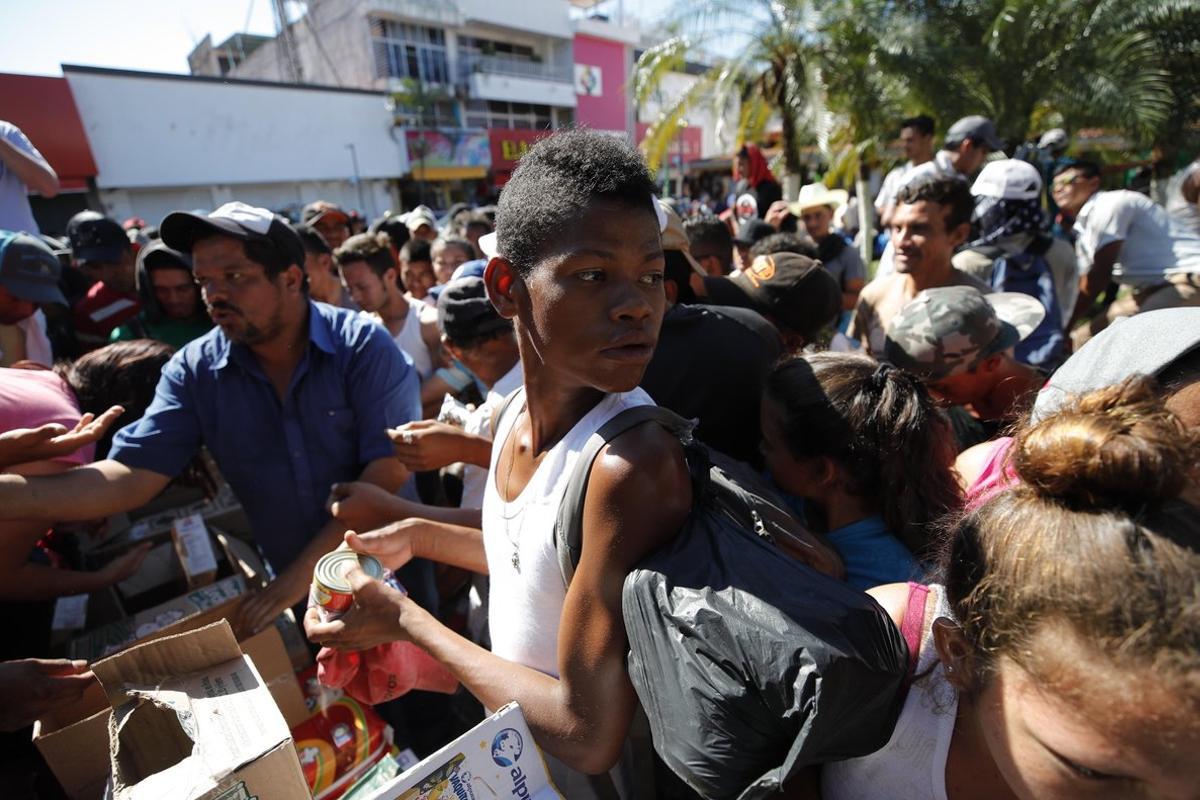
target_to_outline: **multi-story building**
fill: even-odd
[[[247,43],[232,38],[215,49],[207,37],[188,58],[194,73],[235,78],[305,83],[390,92],[396,126],[404,127],[413,179],[402,186],[406,202],[425,201],[441,207],[456,199],[487,199],[506,181],[520,154],[543,132],[577,123],[634,137],[636,119],[626,90],[639,37],[637,27],[595,12],[598,0],[308,0],[304,13],[274,38]]]

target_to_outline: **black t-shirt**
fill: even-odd
[[[780,340],[773,326],[755,312],[744,308],[677,304],[666,313],[656,351],[641,384],[657,403],[689,419],[699,419],[696,436],[710,447],[738,459],[761,467],[758,448],[761,439],[760,406],[765,377],[782,352]]]

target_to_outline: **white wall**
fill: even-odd
[[[576,97],[573,84],[569,83],[482,72],[470,75],[470,92],[472,97],[482,99],[546,105],[560,107],[576,107]]]
[[[391,114],[385,109],[383,94],[277,86],[240,85],[232,82],[64,69],[98,167],[97,186],[102,189],[291,183],[309,181],[350,181],[354,175],[348,143],[356,145],[360,178],[397,178],[409,172],[401,131],[393,138]]]
[[[151,224],[159,224],[165,215],[176,210],[210,210],[226,202],[236,200],[278,211],[290,210],[294,212],[307,203],[319,199],[328,200],[348,209],[360,209],[369,219],[380,215],[394,204],[389,182],[382,180],[363,181],[362,204],[355,186],[348,181],[301,182],[268,184],[247,184],[158,188],[100,189],[100,198],[106,214],[119,220],[138,215]]]
[[[534,32],[556,37],[570,39],[573,35],[567,3],[562,0],[524,0],[505,2],[494,0],[459,0],[456,4],[465,19],[498,26],[504,28]]]

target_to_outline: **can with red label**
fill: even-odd
[[[352,565],[357,564],[369,578],[380,579],[384,578],[384,571],[379,561],[371,556],[357,553],[348,549],[339,549],[325,555],[316,563],[311,590],[312,602],[322,609],[322,615],[330,619],[334,618],[349,609],[353,599],[349,583],[344,575]]]

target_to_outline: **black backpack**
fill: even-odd
[[[796,522],[767,484],[747,466],[711,450],[691,437],[692,424],[663,408],[643,405],[623,411],[600,428],[583,447],[559,509],[555,537],[564,584],[569,584],[581,554],[583,505],[592,464],[606,443],[637,425],[654,420],[682,441],[693,484],[693,509],[678,535],[626,577],[621,602],[629,643],[628,672],[649,722],[655,751],[676,775],[704,798],[761,798],[772,795],[804,767],[869,754],[888,742],[903,701],[908,648],[887,613],[867,595],[802,563],[781,549],[778,542],[795,538]]]

